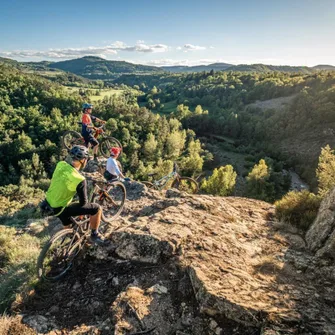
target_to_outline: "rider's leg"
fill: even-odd
[[[92,145],[93,149],[94,158],[97,159],[98,155],[99,142],[98,141],[94,136],[91,136],[90,139],[90,144]]]
[[[98,227],[100,223],[101,217],[101,208],[98,204],[94,203],[86,203],[85,205],[81,205],[78,203],[72,203],[70,206],[66,207],[63,211],[58,217],[61,221],[64,227],[70,227],[71,222],[71,217],[74,217],[82,215],[90,215],[90,220],[91,228],[96,229],[93,227]]]
[[[94,145],[93,151],[94,157],[97,157],[98,151],[98,145],[96,145],[95,147]]]
[[[91,215],[90,218],[90,226],[92,230],[93,231],[97,231],[99,227],[101,221],[101,217],[102,213],[101,206],[98,211],[95,215]]]

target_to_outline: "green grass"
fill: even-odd
[[[177,105],[178,105],[176,100],[174,100],[172,101],[167,102],[162,104],[164,104],[164,108],[159,111],[160,114],[169,114],[175,111],[177,107]]]
[[[0,308],[0,313],[4,312],[14,300],[18,299],[19,296],[28,292],[37,281],[37,276],[36,263],[40,250],[40,240],[36,237],[25,233],[23,234],[18,234],[16,229],[2,226],[0,226]]]
[[[90,101],[95,102],[102,100],[106,97],[114,96],[115,95],[117,97],[123,94],[127,91],[123,89],[116,89],[112,88],[102,89],[93,88],[81,87],[74,87],[64,86],[68,92],[73,93],[78,93],[80,89],[86,90],[90,90],[94,93],[98,90],[100,91],[100,95],[91,95],[88,97]],[[138,91],[132,89],[132,93],[136,94],[137,96],[138,92]]]
[[[100,95],[94,96],[96,95],[93,95],[89,97],[92,102],[96,101],[100,101],[101,100],[105,97],[109,97],[114,95],[118,97],[124,93],[124,90],[114,89],[103,89],[102,91],[101,89]]]

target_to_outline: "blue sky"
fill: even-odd
[[[236,64],[245,63],[254,63],[300,65],[335,64],[335,0],[229,0],[213,0],[201,1],[197,0],[161,1],[144,0],[140,1],[125,0],[121,1],[85,1],[69,0],[47,1],[13,0],[0,2],[0,56],[16,59],[21,61],[58,60],[76,58],[86,55],[94,55],[115,60],[124,60],[142,64],[159,65],[170,65],[183,64],[187,65],[206,64],[219,61]]]

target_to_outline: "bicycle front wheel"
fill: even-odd
[[[120,215],[123,209],[126,198],[126,189],[124,185],[120,181],[112,182],[105,192],[101,195],[97,194],[94,195],[92,202],[97,203],[102,207],[102,219],[105,223],[109,223]]]
[[[39,256],[37,263],[38,275],[39,277],[49,281],[55,281],[61,278],[68,272],[71,267],[73,263],[74,258],[77,256],[81,249],[80,237],[78,233],[74,232],[73,229],[64,229],[55,234],[46,244],[43,248]]]
[[[198,192],[199,188],[198,184],[194,179],[187,177],[179,177],[174,180],[172,184],[172,188],[175,188],[181,191],[183,191],[191,194],[195,194]]]
[[[68,150],[71,150],[74,145],[84,145],[85,143],[85,142],[82,136],[78,132],[69,130],[67,131],[65,131],[62,137],[62,143],[64,147]]]
[[[113,147],[118,147],[121,149],[119,157],[122,153],[122,151],[123,149],[121,144],[116,138],[112,137],[106,137],[102,139],[99,145],[99,147],[101,155],[105,157],[105,158],[109,158],[110,156],[110,149]]]

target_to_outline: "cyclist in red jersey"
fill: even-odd
[[[82,126],[82,136],[84,137],[86,148],[90,144],[92,145],[93,149],[94,159],[97,159],[98,149],[99,143],[93,134],[94,125],[93,125],[92,121],[97,121],[102,123],[106,122],[102,120],[92,115],[91,116],[93,105],[86,103],[84,104],[83,105]]]

